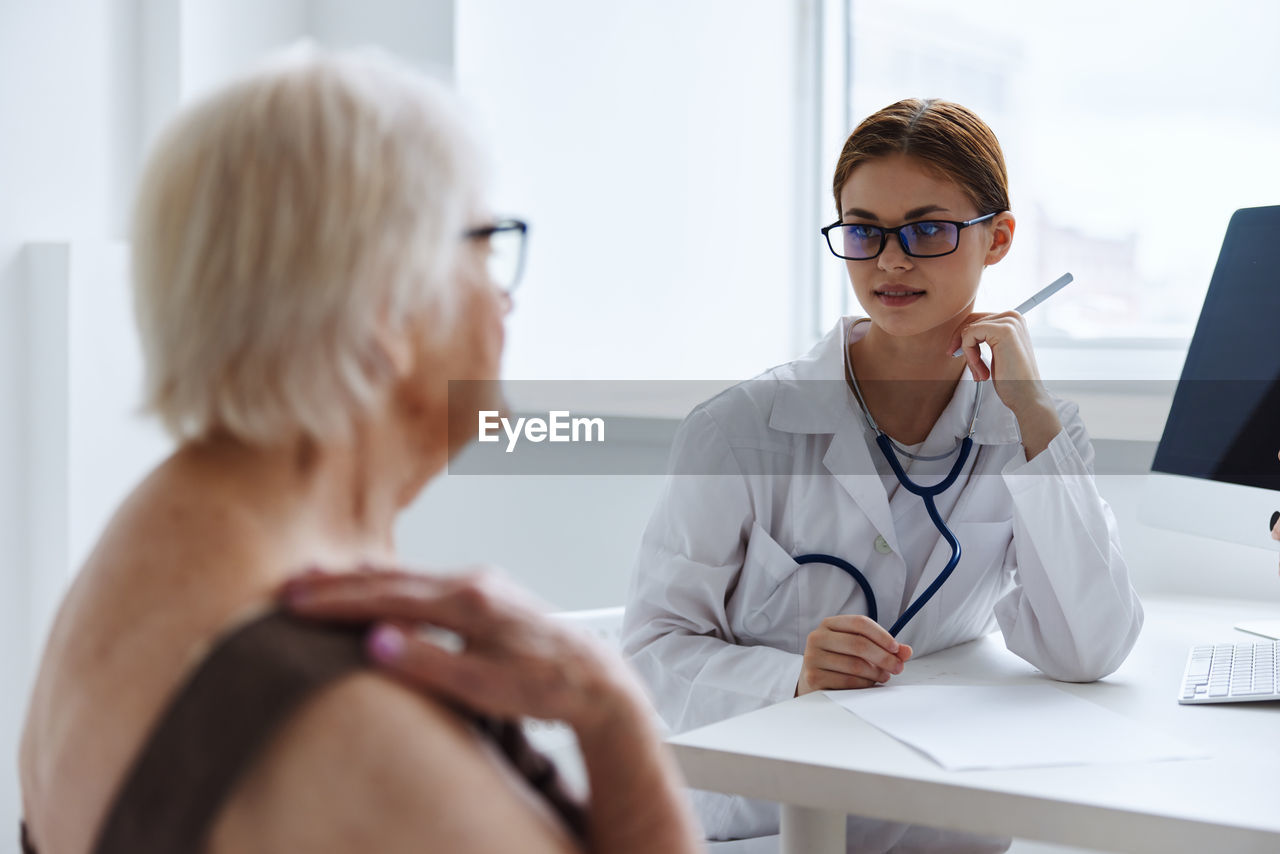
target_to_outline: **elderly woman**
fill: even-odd
[[[689,851],[698,845],[674,769],[652,729],[642,693],[618,659],[550,621],[487,573],[432,577],[380,572],[288,579],[306,566],[352,567],[393,562],[395,516],[460,447],[467,432],[449,414],[501,407],[496,391],[509,286],[489,272],[501,238],[523,239],[523,224],[491,221],[481,205],[481,165],[447,92],[381,59],[305,50],[292,53],[185,112],[164,135],[145,170],[135,220],[136,313],[145,356],[147,404],[177,440],[177,449],[121,504],[63,603],[45,651],[22,738],[20,764],[27,849],[45,854],[121,851],[522,851]],[[509,721],[523,715],[564,719],[578,736],[590,780],[591,804],[575,804]],[[421,624],[451,630],[462,651],[426,641]],[[282,589],[291,608],[338,621],[305,621],[273,607]],[[365,665],[366,645],[385,670]]]

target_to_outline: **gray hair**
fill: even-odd
[[[343,439],[386,386],[390,371],[377,339],[380,331],[402,332],[411,321],[442,329],[453,313],[454,270],[462,231],[479,200],[481,167],[477,146],[450,91],[377,53],[333,53],[304,46],[289,50],[258,70],[183,111],[164,131],[144,169],[133,222],[134,303],[145,364],[145,405],[178,441],[198,439],[221,430],[253,444],[274,444],[300,435],[326,441]]]

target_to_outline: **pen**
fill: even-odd
[[[1033,295],[1013,309],[1016,313],[1023,314],[1041,303],[1073,281],[1073,276],[1069,271]],[[962,355],[964,349],[960,348],[953,353],[953,357],[958,357]]]

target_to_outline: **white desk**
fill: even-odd
[[[1080,685],[1053,683],[1069,692],[1201,746],[1210,759],[986,771],[948,771],[817,693],[672,737],[670,743],[691,787],[781,802],[783,853],[844,854],[845,813],[968,831],[1011,836],[1082,847],[1140,852],[1280,852],[1280,702],[1183,706],[1175,701],[1187,654],[1192,643],[1263,639],[1232,630],[1233,623],[1245,618],[1280,618],[1280,602],[1254,603],[1167,598],[1145,601],[1146,623],[1136,647],[1122,668],[1102,682]],[[1035,684],[1046,678],[1004,648],[999,633],[910,663],[894,684]]]

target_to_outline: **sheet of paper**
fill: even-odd
[[[1138,724],[1133,720],[1048,685],[989,686],[908,685],[826,693],[829,698],[891,736],[919,750],[949,770],[964,770],[1200,758],[1205,754],[1176,739]]]

